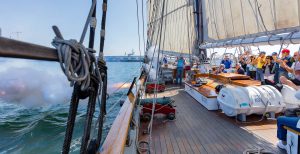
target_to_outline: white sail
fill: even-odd
[[[296,34],[299,29],[300,25],[300,0],[202,0],[203,12],[204,40],[210,43],[223,42],[241,39],[254,38],[268,36],[265,40],[267,42],[269,38],[274,36],[278,39],[286,38],[275,35],[287,33],[288,37],[299,39],[290,35]],[[219,46],[225,46],[227,43],[219,43]],[[242,44],[244,40],[240,40],[240,44]],[[243,44],[251,43],[246,41],[247,42]],[[218,46],[216,43],[214,47]],[[289,34],[292,32],[294,34]]]
[[[165,5],[163,19],[162,21],[162,13],[161,13],[164,0],[153,0],[148,2],[148,33],[147,31],[148,37],[148,46],[156,46],[159,44],[160,26],[163,22],[162,33],[161,50],[182,53],[187,53],[191,52],[192,53],[195,48],[196,42],[195,26],[194,17],[194,13],[193,5],[192,1],[186,0],[165,0]]]

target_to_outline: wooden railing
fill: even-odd
[[[22,58],[25,59],[43,60],[52,61],[58,61],[58,55],[56,49],[43,46],[25,42],[15,40],[2,37],[0,37],[0,57]]]
[[[137,97],[139,89],[140,89],[143,84],[146,78],[142,77],[136,83],[134,87],[132,89],[132,93],[129,94],[119,112],[111,127],[111,128],[101,148],[99,149],[98,154],[104,154],[113,153],[111,154],[120,153],[124,153],[124,148],[126,145],[126,141],[130,127],[130,123],[132,118],[132,114],[134,110]]]

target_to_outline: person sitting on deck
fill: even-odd
[[[212,73],[215,74],[217,74],[215,75],[222,73],[227,73],[225,69],[225,65],[223,64],[221,64],[217,70],[214,70],[216,71]]]
[[[232,61],[230,60],[228,55],[225,55],[224,59],[221,61],[221,64],[225,65],[225,69],[230,69],[231,67]]]
[[[299,117],[291,117],[281,116],[277,118],[277,138],[280,140],[277,142],[277,146],[282,149],[286,150],[287,140],[287,130],[282,126],[286,126],[290,128],[300,132],[300,124]]]
[[[298,51],[298,55],[297,53],[295,57],[296,63],[295,61],[294,67],[289,67],[283,60],[279,60],[280,64],[280,67],[286,70],[294,75],[294,79],[290,79],[290,81],[287,77],[283,76],[280,77],[280,82],[283,84],[289,85],[291,87],[297,90],[300,90],[300,88],[297,86],[300,86],[300,56]]]
[[[180,57],[177,61],[177,67],[176,78],[176,82],[177,84],[182,84],[183,69],[185,64],[185,61],[181,55]],[[179,83],[178,82],[179,79]]]
[[[266,58],[265,56],[266,52],[263,51],[259,53],[259,57],[257,59],[257,67],[256,76],[256,80],[258,80],[262,82],[263,83],[264,83],[264,79],[263,66],[266,62]]]
[[[283,49],[282,52],[282,58],[280,60],[284,62],[288,67],[291,67],[292,65],[291,56],[288,54],[290,54],[290,50],[288,49]],[[279,77],[284,76],[287,78],[288,78],[288,71],[284,68],[280,66],[279,71]]]
[[[240,63],[237,63],[236,66],[236,72],[235,73],[244,75],[245,74],[245,70],[242,68]]]

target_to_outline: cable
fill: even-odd
[[[139,48],[139,53],[141,58],[141,54],[140,39],[140,31],[139,16],[139,7],[138,0],[136,0],[136,6],[137,10],[136,14],[137,16],[137,26],[138,34],[138,38],[139,44],[138,42]],[[140,60],[140,62],[140,68],[142,65]]]
[[[145,29],[144,31],[145,27],[144,29],[145,22],[144,19],[145,21],[144,16],[144,0],[142,0],[142,21],[143,35],[143,39],[144,49],[144,53],[146,51],[146,47],[145,34]]]
[[[158,75],[158,70],[156,73],[156,82],[155,86],[154,97],[153,101],[152,110],[151,119],[148,127],[149,133],[149,139],[150,147],[151,149],[152,137],[152,129],[154,113],[156,100],[157,100],[157,86],[159,82]],[[163,25],[163,21],[165,6],[165,0],[163,0],[162,10],[161,17],[160,33],[159,42],[158,54],[157,67],[159,64],[159,58],[161,47],[162,30]]]

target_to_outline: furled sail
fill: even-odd
[[[202,0],[203,19],[204,41],[210,43],[210,46],[206,45],[202,45],[205,47],[214,47],[225,46],[229,43],[236,44],[249,44],[252,38],[253,43],[259,42],[254,38],[262,37],[258,40],[263,40],[267,43],[274,41],[285,39],[284,41],[290,40],[290,43],[294,43],[299,42],[300,35],[297,34],[300,26],[300,0]]]
[[[192,53],[196,46],[196,39],[195,28],[193,3],[189,0],[149,0],[147,4],[148,10],[148,33],[147,31],[148,39],[148,47],[155,46],[159,45],[159,36],[161,33],[162,37],[161,46],[161,50],[174,52],[181,53]],[[162,6],[164,1],[165,1],[164,11],[162,14]],[[160,30],[160,25],[163,24],[161,32]]]

